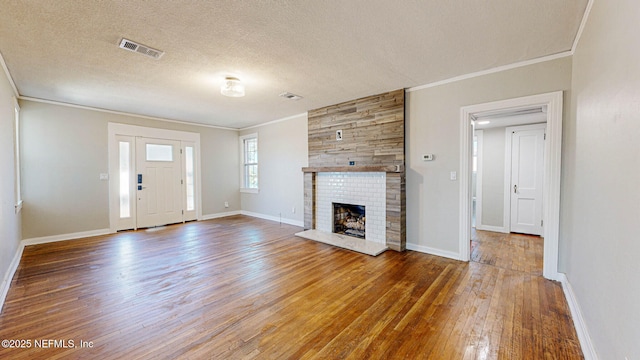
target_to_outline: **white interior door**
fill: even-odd
[[[511,210],[510,231],[514,232],[537,235],[542,235],[542,220],[543,216],[542,208],[544,169],[544,140],[545,128],[538,125],[538,128],[531,128],[512,131],[511,148]]]
[[[137,219],[137,227],[141,228],[183,222],[182,203],[182,170],[180,152],[181,146],[180,141],[147,138],[137,137],[136,142],[136,169]]]

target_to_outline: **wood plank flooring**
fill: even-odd
[[[543,238],[536,236],[523,234],[511,233],[507,234],[487,231],[483,231],[472,228],[471,250],[470,259],[476,262],[541,276],[543,267]]]
[[[1,359],[205,359],[582,359],[582,355],[561,286],[532,273],[474,262],[465,263],[410,251],[399,253],[391,251],[372,257],[293,236],[301,228],[242,216],[170,226],[160,230],[131,232],[26,247],[0,318],[0,339],[30,340],[31,348],[0,348]],[[81,342],[92,342],[92,347],[81,347]]]

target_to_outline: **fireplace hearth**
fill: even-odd
[[[355,237],[365,239],[366,229],[366,221],[365,206],[339,203],[333,203],[333,232],[336,233]]]

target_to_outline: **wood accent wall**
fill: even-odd
[[[389,248],[403,252],[406,248],[406,199],[404,107],[405,91],[402,89],[372,96],[327,107],[309,111],[308,120],[309,167],[304,169],[304,229],[315,229],[316,201],[316,174],[323,171],[332,172],[338,167],[343,171],[364,171],[370,168],[376,168],[386,173],[386,243]],[[336,130],[342,130],[342,140],[336,140]],[[355,166],[349,166],[349,161],[355,161]]]
[[[404,165],[405,161],[404,150],[405,145],[404,110],[404,89],[394,91],[309,111],[308,116],[308,125],[309,167],[336,166],[348,166],[350,161],[355,161],[355,166],[390,165]],[[336,130],[343,130],[343,141],[336,140]]]

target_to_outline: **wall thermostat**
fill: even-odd
[[[422,156],[422,160],[425,161],[430,161],[434,160],[434,155],[432,154],[423,154]]]

